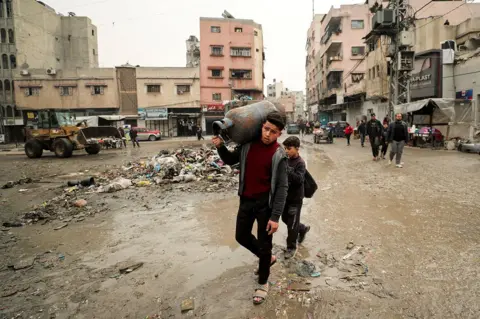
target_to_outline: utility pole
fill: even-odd
[[[396,105],[406,103],[410,101],[409,86],[410,73],[413,69],[414,63],[414,52],[411,51],[412,45],[411,41],[412,37],[408,30],[411,24],[412,17],[408,17],[408,0],[394,0],[389,3],[389,9],[393,10],[396,20],[394,26],[393,32],[390,37],[391,39],[391,48],[392,52],[390,70],[389,114],[393,119],[394,107]]]
[[[312,22],[315,18],[315,0],[312,0]]]

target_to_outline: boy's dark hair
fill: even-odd
[[[283,143],[283,145],[286,147],[294,147],[299,148],[300,146],[300,139],[298,137],[294,136],[289,136]]]
[[[281,130],[283,130],[285,127],[285,120],[283,116],[279,112],[275,111],[268,114],[266,120],[267,121],[273,124],[279,128]]]

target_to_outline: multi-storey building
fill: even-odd
[[[125,123],[160,130],[164,136],[176,136],[186,133],[181,126],[187,123],[193,123],[199,125],[201,121],[199,68],[145,67],[134,67],[130,65],[125,65],[115,68],[93,68],[89,69],[57,70],[54,78],[46,73],[46,69],[29,69],[29,76],[20,76],[21,70],[17,70],[17,79],[15,83],[15,97],[18,108],[25,111],[27,117],[35,118],[35,113],[39,110],[49,108],[70,110],[72,115],[77,116],[108,115],[118,114],[125,118]]]
[[[273,79],[273,83],[268,85],[267,88],[267,98],[278,98],[280,97],[282,92],[284,92],[285,88],[283,82],[284,81],[277,82],[276,79]]]
[[[316,60],[316,56],[320,50],[321,27],[322,21],[325,16],[324,14],[316,14],[313,19],[307,33],[306,54],[307,52],[306,61],[306,102],[308,114],[312,114],[308,110],[315,109],[316,112],[319,99],[319,82],[318,80],[321,74],[320,71],[319,61]]]
[[[201,61],[200,65],[201,103],[205,112],[205,124],[208,129],[212,122],[223,117],[224,101],[233,100],[260,100],[264,98],[263,92],[264,82],[264,66],[265,54],[263,44],[263,35],[262,26],[251,20],[228,18],[200,18],[200,41]]]
[[[14,74],[18,74],[19,77],[28,76],[30,69],[43,68],[50,78],[54,78],[58,69],[69,69],[98,67],[97,29],[88,17],[78,17],[71,13],[67,16],[63,16],[41,1],[29,0],[1,0],[0,5],[0,50],[1,60],[0,83],[0,133],[7,141],[22,140],[22,128],[24,124],[24,117],[15,102],[13,88]],[[14,70],[22,70],[18,73]]]
[[[186,41],[186,49],[187,47],[186,56],[186,67],[198,67],[200,63],[200,43],[197,37],[193,35],[191,35]]]
[[[317,81],[319,88],[319,117],[323,123],[327,120],[347,120],[347,110],[361,104],[365,94],[365,64],[364,59],[366,50],[363,38],[370,30],[371,16],[368,6],[363,4],[356,4],[352,5],[342,5],[338,8],[331,8],[327,15],[321,21],[320,49],[315,58],[318,70]]]

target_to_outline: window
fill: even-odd
[[[159,85],[147,85],[147,93],[161,93],[161,86]]]
[[[96,53],[96,50],[94,48],[93,50],[93,54],[95,57]]]
[[[230,77],[234,79],[251,79],[252,77],[252,71],[250,70],[243,70],[233,69],[231,70],[230,71]]]
[[[255,30],[254,32],[254,36],[258,36],[258,31]]]
[[[365,53],[365,47],[363,46],[355,46],[351,48],[352,56],[363,56]]]
[[[182,94],[189,93],[190,91],[190,85],[177,85],[177,94],[181,95]]]
[[[9,80],[5,80],[4,83],[4,87],[6,94],[8,91],[9,93],[11,89],[11,85]]]
[[[2,57],[2,65],[3,69],[7,69],[9,68],[8,63],[8,56],[5,54],[3,54]]]
[[[73,95],[73,87],[60,87],[60,96],[69,96]]]
[[[17,64],[16,63],[16,57],[14,55],[10,55],[10,61],[11,69],[16,69]]]
[[[6,8],[7,18],[11,18],[12,16],[12,5],[11,0],[6,0]]]
[[[8,35],[9,43],[14,43],[14,33],[12,29],[9,29],[8,31]]]
[[[231,56],[246,57],[251,57],[251,48],[240,48],[232,47],[231,50]]]
[[[95,30],[92,30],[92,36],[95,36]]]
[[[0,31],[1,44],[2,43],[6,43],[7,41],[7,35],[6,30],[2,28]]]
[[[369,76],[369,79],[373,79],[372,74],[372,69],[370,69],[368,70],[369,74],[368,72]]]
[[[29,87],[24,89],[26,90],[24,92],[26,97],[27,96],[39,96],[39,93],[40,89],[35,87]]]
[[[0,18],[3,18],[4,16],[4,1],[2,0],[0,0]]]
[[[376,71],[377,77],[380,77],[380,67],[378,64],[376,67]]]
[[[223,56],[223,46],[211,46],[211,55],[214,56]]]
[[[215,101],[220,101],[222,100],[221,93],[213,93],[212,95],[212,99]]]
[[[351,28],[354,29],[364,29],[364,20],[352,20],[351,23]]]
[[[94,95],[103,95],[104,93],[104,87],[102,86],[92,86],[91,89],[91,94]]]
[[[221,28],[218,26],[211,26],[211,33],[221,33]]]
[[[234,29],[236,33],[242,33],[243,32],[243,28],[237,27]]]
[[[218,69],[215,69],[211,70],[211,77],[222,77],[222,70]]]

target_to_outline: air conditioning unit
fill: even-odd
[[[457,51],[457,47],[456,42],[455,40],[447,40],[440,43],[441,49],[454,49],[452,50]]]
[[[23,70],[21,70],[20,74],[23,76],[28,76],[29,75],[29,71],[25,69]]]
[[[394,24],[396,20],[395,19],[395,14],[394,10],[390,9],[385,9],[379,12],[382,12],[382,17],[380,22],[382,25],[383,26],[389,26]]]
[[[48,68],[50,69],[47,69],[46,73],[49,75],[56,75],[56,70],[52,68]]]

